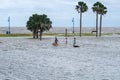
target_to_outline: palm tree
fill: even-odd
[[[101,36],[102,24],[102,15],[105,15],[107,12],[107,8],[103,5],[102,5],[99,11],[100,17],[100,29],[99,36]]]
[[[40,15],[39,19],[40,18],[39,30],[40,36],[40,41],[42,39],[42,35],[44,31],[48,31],[51,27],[52,29],[52,24],[51,26],[52,22],[52,20],[51,22],[49,18],[47,18],[47,15],[43,14],[44,15]]]
[[[47,18],[47,15],[43,14],[44,15],[32,14],[34,15],[30,16],[29,20],[27,22],[27,26],[26,24],[27,29],[33,32],[33,38],[38,38],[38,31],[40,34],[40,41],[42,38],[42,34],[44,31],[48,31],[52,26],[52,20],[51,22],[49,18]]]
[[[38,14],[34,14],[32,15],[33,17],[35,28],[35,35],[37,39],[38,37],[38,31],[39,27],[38,29],[40,20],[39,17],[39,15]]]
[[[36,38],[36,25],[33,23],[35,23],[32,15],[27,22],[27,26],[26,24],[27,29],[33,32],[33,38]]]
[[[79,14],[80,12],[80,38],[81,36],[82,24],[82,13],[86,12],[88,10],[88,6],[85,4],[87,3],[85,3],[81,1],[77,3],[79,4],[75,6],[77,7],[75,8],[78,12]]]
[[[100,9],[100,7],[103,5],[99,2],[95,2],[97,3],[94,3],[92,8],[93,12],[96,12],[96,38],[98,35],[98,16]]]

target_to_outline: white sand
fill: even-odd
[[[117,37],[98,37],[100,38],[92,37],[83,37],[81,38],[77,37],[77,44],[81,46],[78,48],[73,48],[72,46],[73,42],[73,38],[71,37],[68,38],[68,43],[66,46],[64,37],[60,37],[58,38],[60,46],[56,47],[52,46],[53,40],[54,42],[54,37],[42,37],[45,38],[41,41],[38,39],[33,39],[28,37],[10,38],[0,38],[1,43],[0,44],[0,80],[120,80],[120,37],[116,36]]]

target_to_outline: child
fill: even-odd
[[[73,47],[74,46],[76,45],[76,38],[74,37]]]
[[[76,45],[76,38],[74,37],[73,47],[78,47],[80,46]]]

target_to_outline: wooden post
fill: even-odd
[[[65,30],[65,37],[67,37],[67,27]]]
[[[68,37],[67,32],[67,27],[65,30],[65,42],[67,45],[67,35]]]

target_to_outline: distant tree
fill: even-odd
[[[51,22],[49,18],[47,18],[47,15],[43,14],[44,15],[32,14],[34,15],[30,16],[29,20],[27,22],[27,26],[26,24],[27,29],[33,32],[33,38],[38,38],[38,34],[39,32],[40,40],[42,40],[42,35],[44,31],[48,31],[52,26],[52,20]]]
[[[86,5],[87,4],[81,1],[80,2],[79,0],[78,5],[76,5],[76,8],[74,9],[76,9],[79,14],[80,12],[80,35],[81,37],[82,24],[82,13],[86,12],[88,10],[88,6]]]
[[[105,15],[107,12],[107,7],[106,7],[103,5],[102,4],[99,11],[100,17],[100,29],[99,36],[101,36],[102,24],[102,15]]]
[[[98,16],[100,9],[102,5],[103,4],[99,2],[95,2],[97,3],[94,3],[92,8],[93,12],[96,12],[96,38],[98,35]]]

